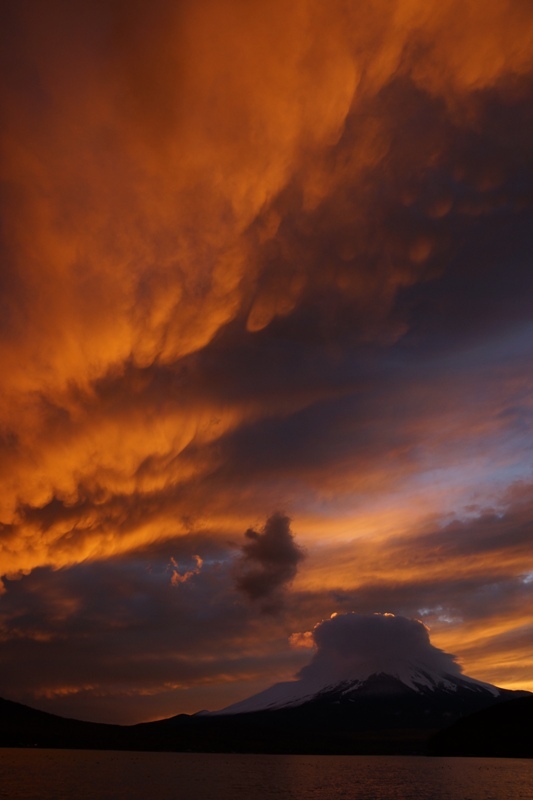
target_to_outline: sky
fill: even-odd
[[[315,626],[335,613],[390,613],[424,622],[434,647],[453,655],[466,675],[509,688],[533,689],[533,11],[530,0],[293,0],[7,0],[0,4],[1,71],[0,392],[0,695],[59,714],[106,722],[135,722],[228,705],[297,674],[313,659]]]

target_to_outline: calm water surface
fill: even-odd
[[[145,800],[150,797],[160,800],[265,800],[275,798],[297,800],[533,800],[533,759],[481,759],[368,756],[299,756],[191,754],[9,749],[0,749],[0,798],[16,800]]]

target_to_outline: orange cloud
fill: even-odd
[[[506,486],[528,475],[531,402],[528,351],[530,317],[531,109],[533,58],[533,13],[523,0],[367,1],[207,0],[201,3],[68,2],[3,9],[2,160],[2,201],[0,352],[3,385],[0,400],[0,576],[27,576],[37,568],[59,569],[131,555],[169,541],[169,553],[192,532],[209,533],[225,549],[228,571],[242,530],[281,507],[289,509],[312,552],[293,586],[296,592],[345,591],[376,583],[418,586],[429,576],[442,587],[455,576],[468,579],[517,577],[527,554],[523,542],[473,548],[466,561],[452,534],[424,527],[427,517],[485,507]]]
[[[197,567],[182,573],[178,572],[179,567],[178,562],[173,558],[171,558],[172,571],[171,580],[171,586],[177,586],[182,583],[185,583],[196,575],[200,574],[203,563],[203,561],[200,556],[196,555],[194,557]]]

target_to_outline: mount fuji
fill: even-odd
[[[464,675],[458,675],[436,671],[423,662],[397,662],[393,663],[371,663],[365,664],[332,682],[321,683],[317,680],[304,677],[299,680],[279,683],[261,692],[212,714],[228,715],[296,708],[309,703],[322,704],[330,703],[339,704],[357,703],[371,698],[376,701],[383,697],[390,701],[394,696],[423,698],[429,703],[448,701],[457,706],[456,700],[467,705],[489,704],[508,695],[509,691]]]
[[[431,644],[427,628],[418,620],[387,614],[366,615],[349,613],[337,615],[318,624],[304,639],[314,641],[316,651],[310,663],[302,669],[295,680],[278,683],[259,693],[214,713],[218,715],[233,715],[320,707],[323,711],[328,707],[350,711],[355,723],[371,714],[383,717],[396,716],[405,721],[418,713],[428,722],[443,715],[454,718],[516,695],[512,692],[464,675],[454,656],[444,652]]]

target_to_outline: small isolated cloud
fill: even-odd
[[[419,620],[388,614],[359,614],[351,612],[344,614],[335,614],[331,618],[320,623],[314,628],[313,637],[317,650],[311,662],[300,671],[299,678],[306,682],[327,685],[351,677],[364,677],[377,672],[393,674],[403,665],[410,663],[425,667],[428,671],[458,675],[462,672],[454,657],[431,644],[427,627]]]
[[[304,632],[299,632],[291,634],[289,638],[289,642],[292,647],[297,648],[310,649],[314,647],[315,645],[312,631],[306,631]]]
[[[196,563],[196,567],[183,573],[179,573],[179,566],[177,561],[171,556],[171,567],[172,571],[171,582],[172,587],[180,584],[185,583],[195,576],[199,574],[203,565],[203,561],[200,556],[196,555],[195,554],[194,559]]]
[[[296,575],[299,563],[305,555],[295,541],[290,528],[290,518],[280,513],[275,513],[267,519],[266,524],[259,532],[253,529],[248,529],[245,534],[247,540],[241,549],[241,555],[236,568],[236,587],[252,601],[261,601],[263,610],[270,611],[279,610],[283,592]]]

